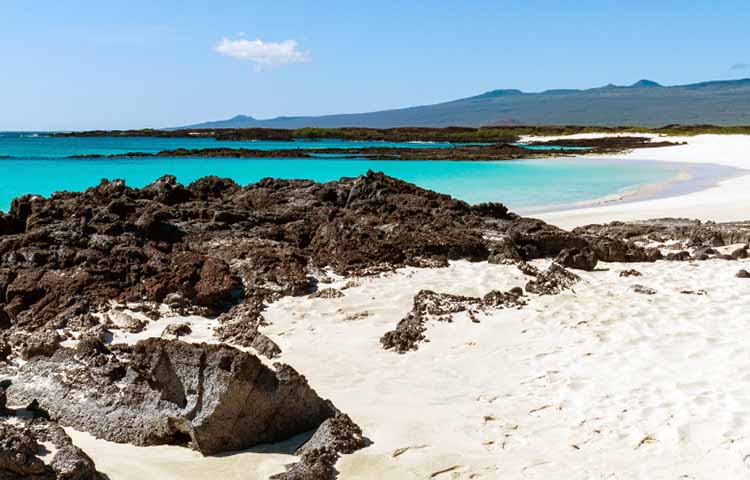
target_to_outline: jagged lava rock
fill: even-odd
[[[266,366],[255,356],[224,345],[191,344],[175,340],[151,338],[107,356],[82,359],[69,349],[60,349],[52,358],[38,357],[22,367],[8,389],[9,401],[20,405],[35,399],[52,419],[111,441],[145,445],[189,443],[204,455],[244,449],[262,443],[277,442],[316,428],[337,412],[331,403],[320,398],[301,375],[289,366],[276,364],[274,370]]]
[[[554,261],[564,267],[569,268],[587,271],[591,271],[594,270],[598,262],[597,256],[594,250],[590,248],[583,248],[581,249],[564,249],[558,254]]]
[[[6,417],[5,419],[0,418],[0,479],[5,480],[17,479],[38,480],[102,480],[108,478],[98,472],[92,459],[72,443],[70,437],[57,424],[41,419],[35,419]],[[49,452],[40,442],[48,442],[55,450],[48,464],[41,458]],[[11,418],[16,423],[10,423]]]
[[[539,273],[535,279],[528,282],[525,288],[527,292],[542,295],[556,295],[566,290],[570,289],[580,280],[579,276],[567,270],[557,263],[552,263],[547,269]]]
[[[87,314],[110,301],[127,302],[171,303],[184,314],[221,315],[246,302],[253,304],[288,295],[309,294],[315,285],[309,271],[330,266],[340,275],[377,269],[390,270],[403,266],[440,266],[451,260],[518,262],[557,255],[564,249],[593,249],[600,261],[653,261],[648,251],[619,238],[602,237],[587,231],[581,233],[567,232],[536,219],[520,217],[498,203],[472,205],[372,171],[364,175],[323,184],[310,181],[265,179],[243,187],[226,178],[206,177],[184,186],[168,175],[141,189],[128,188],[122,180],[105,181],[83,192],[58,192],[48,198],[27,195],[14,201],[9,212],[0,218],[0,329],[37,330],[58,330],[78,324]]]

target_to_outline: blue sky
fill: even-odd
[[[264,1],[146,1],[110,2],[94,1],[0,0],[0,130],[27,130],[162,127],[226,118],[240,113],[260,117],[356,112],[432,103],[469,96],[497,88],[519,88],[528,92],[552,88],[586,88],[610,83],[627,84],[646,77],[669,85],[707,80],[750,77],[750,10],[746,0],[701,1],[585,0],[570,2],[540,0],[439,2]]]

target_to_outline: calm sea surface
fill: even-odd
[[[70,155],[140,152],[153,153],[167,149],[226,147],[264,150],[277,149],[389,146],[408,148],[449,147],[449,144],[419,143],[352,142],[336,140],[280,142],[223,142],[202,138],[126,138],[104,137],[80,138],[55,138],[34,134],[0,133],[0,210],[7,211],[12,199],[23,194],[32,193],[47,196],[59,190],[77,191],[95,185],[103,178],[123,178],[129,186],[140,187],[165,174],[174,175],[185,184],[207,175],[229,177],[241,184],[251,183],[265,177],[310,179],[318,181],[329,181],[345,176],[356,176],[372,169],[474,203],[497,200],[517,210],[574,204],[618,194],[641,185],[668,181],[678,174],[679,166],[657,162],[644,162],[575,158],[491,162],[425,161],[381,161],[324,157],[314,159],[170,158],[68,159]]]

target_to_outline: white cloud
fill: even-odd
[[[310,61],[310,57],[308,53],[299,50],[297,42],[293,40],[288,40],[276,43],[272,42],[265,42],[259,39],[255,40],[250,40],[242,38],[236,39],[230,39],[225,37],[215,46],[215,51],[219,54],[241,60],[245,60],[253,62],[260,67],[275,67],[288,64],[301,63],[305,63]]]

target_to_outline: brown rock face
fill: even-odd
[[[42,460],[36,457],[40,450],[40,446],[37,442],[32,432],[10,425],[4,424],[0,424],[0,478],[20,478],[38,475],[44,475],[46,473],[46,466]]]
[[[96,471],[94,463],[82,450],[75,446],[65,432],[57,424],[41,419],[14,419],[17,423],[9,423],[10,417],[0,418],[0,479],[5,480],[25,479],[32,480],[100,480],[107,478]],[[50,442],[56,451],[48,464],[41,458],[47,451],[39,442]]]
[[[205,455],[245,449],[260,443],[274,443],[316,428],[327,419],[337,412],[330,402],[322,399],[309,387],[305,379],[289,366],[276,364],[273,371],[253,355],[222,345],[198,345],[160,339],[149,339],[140,342],[133,347],[85,359],[74,356],[72,351],[63,349],[51,358],[39,357],[26,364],[8,389],[9,400],[16,404],[24,404],[36,398],[53,419],[112,441],[146,445],[188,443]],[[40,374],[48,380],[40,383],[35,380]]]
[[[513,289],[508,292],[493,291],[489,292],[482,298],[437,293],[429,290],[422,290],[414,297],[412,310],[397,325],[395,329],[385,333],[380,340],[384,349],[394,351],[401,354],[418,349],[419,343],[426,341],[426,323],[431,320],[452,322],[454,314],[468,311],[471,319],[476,320],[474,315],[480,311],[488,309],[521,308],[526,305],[526,300],[522,297],[523,292],[519,289]]]
[[[565,249],[555,258],[555,262],[565,267],[579,270],[590,271],[594,270],[598,262],[596,253],[590,248],[584,248],[582,249]]]
[[[266,179],[242,188],[228,179],[205,177],[185,187],[168,175],[141,189],[130,189],[121,181],[106,181],[81,193],[58,193],[48,199],[26,196],[15,200],[9,213],[0,217],[0,329],[32,331],[59,329],[78,323],[85,315],[108,301],[179,303],[180,312],[222,315],[243,304],[254,305],[284,295],[310,294],[313,286],[309,271],[330,265],[340,274],[393,269],[402,266],[439,266],[456,259],[520,262],[558,254],[565,249],[593,249],[601,261],[655,260],[643,249],[623,240],[586,231],[570,233],[536,220],[518,217],[496,202],[474,206],[371,171],[363,176],[322,184],[309,181]],[[233,338],[242,336],[239,323],[231,321]]]
[[[630,240],[649,240],[654,241],[677,240],[684,240],[691,246],[713,246],[713,247],[750,242],[750,222],[730,222],[726,223],[704,222],[682,218],[664,218],[641,221],[625,222],[615,222],[599,225],[591,225],[574,229],[573,232],[577,234],[609,237]]]
[[[577,275],[567,270],[557,263],[552,263],[549,268],[539,273],[536,279],[528,282],[526,288],[526,292],[542,295],[556,295],[566,290],[570,290],[581,279]]]
[[[336,416],[328,419],[322,424],[308,442],[298,449],[296,454],[301,456],[300,462],[287,466],[287,471],[270,477],[275,480],[332,480],[336,478],[338,473],[335,468],[335,464],[341,454],[349,454],[365,447],[367,442],[362,435],[361,429],[345,414],[337,414]]]

